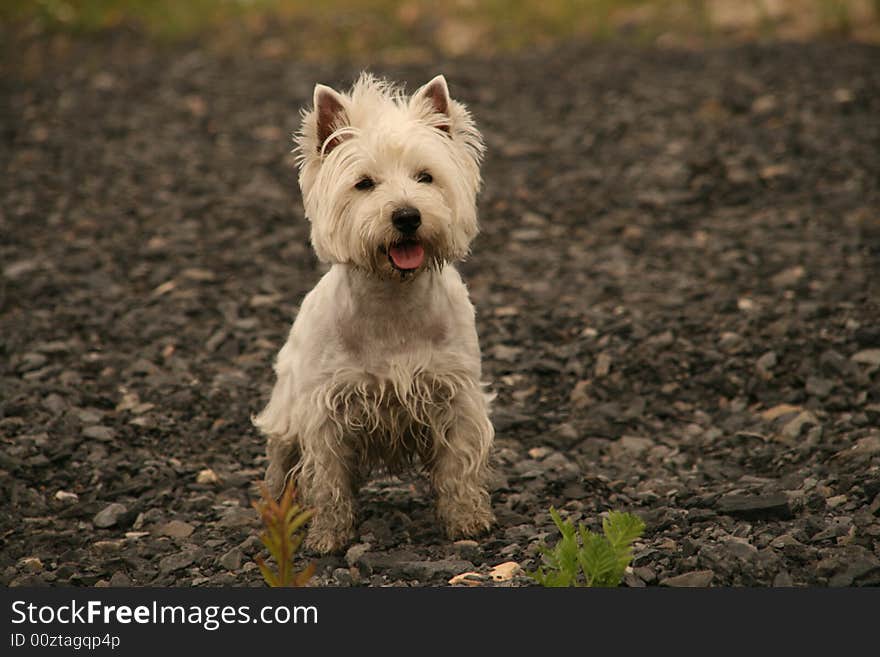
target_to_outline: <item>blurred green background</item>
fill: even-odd
[[[0,11],[4,36],[38,38],[61,35],[91,35],[125,28],[158,40],[197,39],[222,48],[256,40],[264,54],[324,57],[382,53],[391,58],[415,59],[439,53],[450,56],[511,50],[575,38],[678,47],[700,47],[717,43],[747,40],[841,38],[880,43],[880,0],[452,0],[441,2],[434,0],[1,0]]]

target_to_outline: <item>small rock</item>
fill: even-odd
[[[372,545],[368,543],[361,543],[350,546],[345,555],[345,560],[349,567],[357,565],[361,560],[364,555],[368,552]]]
[[[243,556],[241,551],[238,547],[234,547],[221,556],[217,561],[218,564],[224,568],[231,571],[236,571],[241,567],[241,563]]]
[[[719,498],[716,507],[719,513],[750,519],[755,518],[763,518],[772,517],[784,519],[792,518],[792,511],[787,496],[781,493],[775,494],[758,495],[730,494]]]
[[[539,447],[535,447],[528,450],[528,454],[530,458],[537,460],[541,460],[554,453],[554,449],[544,446]]]
[[[757,304],[751,298],[747,297],[740,297],[737,301],[737,306],[740,311],[747,312],[751,312],[757,308]]]
[[[730,354],[738,353],[744,349],[747,344],[745,338],[738,334],[733,332],[723,332],[718,342],[718,347],[723,351]]]
[[[791,414],[802,410],[801,407],[788,404],[780,404],[766,410],[761,413],[761,418],[768,422],[771,422],[785,415]]]
[[[575,427],[571,423],[565,422],[554,427],[553,434],[555,439],[553,442],[562,446],[569,444],[580,439],[581,435]]]
[[[713,570],[698,570],[671,577],[667,577],[660,581],[660,586],[675,587],[705,587],[709,586],[714,576]]]
[[[835,385],[833,381],[819,377],[813,376],[807,378],[805,388],[807,393],[822,398],[826,397],[833,389]]]
[[[124,542],[121,538],[116,540],[104,540],[95,542],[92,547],[100,554],[113,554],[118,553],[123,549]]]
[[[212,484],[217,484],[220,480],[217,474],[211,469],[204,469],[199,471],[196,477],[196,482],[199,484],[209,485]]]
[[[159,563],[159,571],[163,574],[167,574],[185,568],[195,562],[196,558],[196,553],[192,550],[188,550],[173,554],[162,558]]]
[[[851,103],[854,99],[854,93],[850,90],[846,88],[841,87],[834,90],[832,95],[835,102],[839,104],[846,104]]]
[[[594,373],[597,378],[605,377],[609,374],[612,364],[612,357],[606,352],[602,352],[597,356],[594,368]]]
[[[348,568],[335,568],[332,575],[336,583],[340,586],[349,587],[355,583],[351,572]]]
[[[97,528],[108,528],[116,525],[121,516],[127,513],[126,507],[119,503],[112,503],[94,516],[93,523]]]
[[[757,548],[744,539],[733,538],[726,541],[725,546],[728,553],[733,556],[739,559],[748,560],[755,556],[757,552]]]
[[[108,584],[112,587],[130,587],[133,583],[130,577],[123,571],[116,571],[111,577]]]
[[[858,352],[851,356],[851,360],[856,363],[867,364],[873,366],[880,366],[880,349],[867,349]]]
[[[401,573],[404,577],[409,577],[421,580],[429,580],[441,577],[451,577],[454,573],[473,568],[473,563],[462,560],[438,560],[436,561],[408,561],[399,563],[397,567],[392,572],[396,570]]]
[[[773,351],[768,351],[759,358],[756,362],[756,369],[761,376],[766,379],[768,378],[772,378],[772,369],[776,366],[778,361],[776,353]]]
[[[785,164],[772,164],[761,168],[759,171],[759,176],[765,180],[770,180],[788,175],[791,171],[791,168]]]
[[[37,557],[24,557],[18,563],[19,569],[29,573],[34,573],[42,571],[43,567],[42,561]]]
[[[468,539],[454,541],[453,546],[457,555],[463,559],[471,561],[475,560],[480,554],[479,542]]]
[[[485,581],[485,577],[481,574],[477,572],[469,571],[454,576],[447,582],[451,585],[456,585],[479,586]]]
[[[14,279],[41,268],[43,265],[41,260],[35,259],[24,260],[16,261],[4,267],[3,272],[4,276],[10,279]]]
[[[522,570],[519,564],[513,561],[510,561],[499,564],[491,569],[490,574],[492,580],[497,582],[510,580],[518,573]]]
[[[30,352],[22,355],[16,370],[21,373],[37,370],[48,362],[48,358],[42,354],[34,352]]]
[[[194,529],[193,525],[179,520],[172,520],[158,527],[157,532],[159,535],[168,536],[174,538],[185,538],[189,536],[193,533]]]
[[[633,569],[628,567],[625,572],[623,578],[623,583],[630,588],[643,588],[647,585],[634,571]]]
[[[634,567],[633,571],[641,580],[647,584],[649,584],[657,580],[656,574],[651,568],[647,567]]]
[[[771,282],[774,287],[781,288],[790,287],[796,284],[805,274],[805,269],[801,266],[796,266],[784,270],[778,273],[771,278]]]
[[[638,456],[647,451],[654,446],[654,441],[648,438],[632,436],[623,436],[617,443],[622,450],[635,456]]]
[[[498,344],[493,347],[490,352],[495,359],[507,362],[513,362],[519,357],[522,352],[522,347],[509,346],[501,344]]]
[[[224,511],[222,517],[217,523],[219,527],[239,528],[248,527],[257,524],[257,516],[253,510],[237,506],[231,507]]]
[[[89,426],[83,429],[82,434],[84,437],[104,442],[110,442],[114,440],[115,436],[114,430],[108,427],[101,425],[92,425],[94,426]]]
[[[839,451],[835,455],[836,457],[847,458],[855,458],[869,456],[880,453],[880,435],[869,435],[858,440],[851,448]]]
[[[771,540],[770,546],[777,549],[783,549],[790,546],[801,547],[804,545],[790,534],[783,534]]]
[[[780,571],[774,578],[772,585],[775,587],[782,587],[787,588],[793,586],[793,581],[790,574],[786,571]]]
[[[819,421],[814,414],[809,411],[803,411],[794,418],[786,423],[781,430],[781,434],[786,438],[793,440],[797,438],[801,433],[804,427],[810,425],[818,425]]]
[[[826,504],[829,508],[833,509],[846,503],[848,498],[845,494],[834,496],[826,499]]]
[[[66,401],[59,394],[51,393],[43,401],[43,406],[55,415],[58,415],[64,411],[67,407]]]
[[[68,491],[58,490],[54,496],[55,499],[63,503],[68,504],[73,504],[78,502],[79,498],[77,494]]]
[[[589,391],[591,387],[591,381],[584,379],[577,382],[571,392],[569,397],[574,408],[579,409],[586,407],[592,403],[592,399],[589,395]]]
[[[751,111],[756,114],[765,114],[771,112],[777,108],[778,103],[774,95],[766,94],[757,97],[751,104]]]

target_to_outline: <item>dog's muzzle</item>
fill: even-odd
[[[391,216],[392,223],[402,238],[391,244],[388,250],[388,256],[391,263],[394,268],[404,273],[414,271],[421,267],[425,258],[425,251],[416,234],[421,224],[421,215],[418,209],[408,206],[394,210]]]

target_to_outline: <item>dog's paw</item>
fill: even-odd
[[[339,552],[351,543],[353,536],[353,528],[351,524],[334,522],[321,522],[321,515],[333,518],[333,514],[324,512],[313,519],[308,531],[305,544],[308,548],[323,554]]]
[[[477,536],[486,532],[496,522],[488,501],[481,498],[478,503],[455,506],[448,506],[440,509],[441,515],[446,525],[447,534],[451,539],[468,538]]]

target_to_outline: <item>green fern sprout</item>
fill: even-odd
[[[295,493],[292,486],[287,486],[277,502],[268,492],[265,486],[261,486],[261,499],[253,502],[254,507],[260,515],[265,529],[260,535],[260,539],[275,562],[277,570],[273,571],[261,556],[257,556],[255,560],[266,583],[271,587],[305,587],[314,574],[315,564],[311,564],[298,573],[294,568],[293,558],[299,549],[304,538],[304,527],[313,515],[313,511],[304,509],[295,501]]]
[[[563,520],[555,508],[550,507],[550,514],[562,536],[553,549],[542,548],[547,568],[541,567],[528,574],[541,585],[549,587],[615,587],[619,585],[626,569],[632,559],[632,543],[642,535],[645,528],[644,521],[632,514],[612,510],[603,520],[603,535],[591,532],[581,522],[576,529],[573,523]]]

